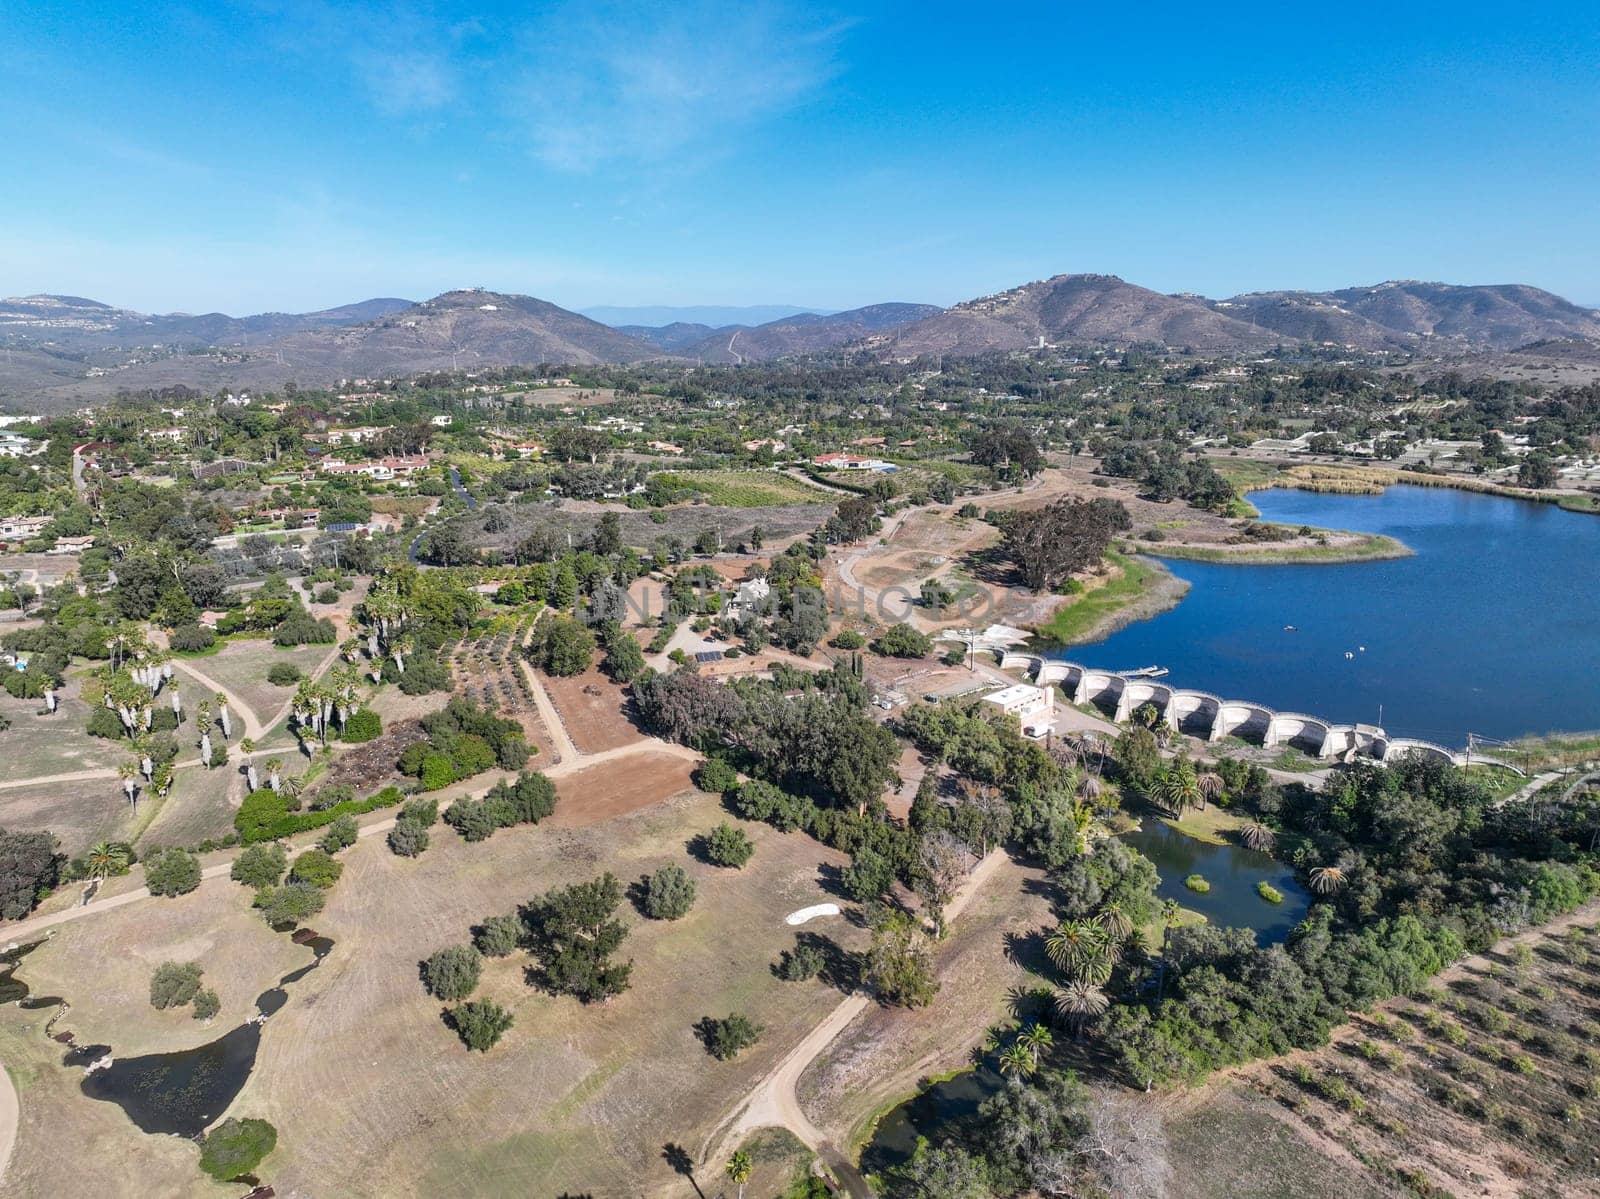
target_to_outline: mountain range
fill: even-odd
[[[75,296],[38,295],[0,301],[0,399],[30,408],[50,408],[130,390],[186,385],[205,390],[231,386],[321,385],[359,377],[401,377],[428,371],[511,365],[626,363],[647,360],[741,364],[843,349],[888,359],[1020,350],[1043,345],[1159,345],[1209,354],[1247,353],[1310,342],[1367,351],[1386,350],[1441,357],[1511,350],[1537,342],[1600,342],[1600,314],[1533,287],[1518,284],[1474,286],[1402,281],[1323,292],[1275,291],[1219,299],[1158,293],[1110,275],[1069,273],[943,308],[927,304],[885,303],[834,313],[790,313],[764,323],[715,325],[692,321],[612,326],[537,298],[475,289],[452,291],[418,303],[385,297],[312,313],[245,316],[138,313]]]

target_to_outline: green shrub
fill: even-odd
[[[288,798],[265,788],[253,792],[243,801],[234,818],[234,825],[243,843],[249,843],[286,838],[298,833],[326,827],[345,814],[356,816],[400,804],[406,798],[398,788],[388,787],[365,799],[341,802],[323,811],[293,812]]]
[[[1211,888],[1209,881],[1199,874],[1191,874],[1185,880],[1185,886],[1190,890],[1200,894],[1208,893]]]
[[[424,982],[430,994],[441,1000],[452,1001],[465,999],[478,986],[481,970],[482,958],[478,950],[469,945],[445,947],[432,955],[424,962],[422,971]]]
[[[876,648],[881,655],[905,658],[914,658],[923,657],[932,651],[933,645],[932,639],[908,624],[898,624],[885,631],[878,640]]]
[[[480,1000],[461,1004],[448,1010],[446,1018],[470,1050],[487,1053],[513,1025],[513,1018],[507,1010],[491,1000]]]
[[[1259,881],[1256,888],[1261,898],[1270,903],[1277,904],[1283,901],[1283,893],[1264,881]]]
[[[336,817],[318,843],[319,848],[329,854],[333,854],[354,844],[359,836],[359,826],[354,816],[343,814]]]
[[[681,865],[669,863],[661,867],[642,881],[642,906],[646,915],[654,919],[675,920],[687,914],[695,900],[695,885]]]
[[[719,866],[739,868],[748,862],[754,851],[753,842],[744,831],[724,821],[704,837],[704,854],[708,861]]]
[[[696,772],[695,783],[703,791],[714,794],[726,794],[738,788],[739,782],[736,770],[723,759],[712,757],[702,762]]]
[[[866,643],[866,638],[858,631],[846,629],[841,631],[832,639],[831,643],[834,647],[845,650],[857,650],[863,648]]]
[[[341,729],[341,739],[348,743],[364,743],[374,740],[382,734],[382,720],[378,713],[370,709],[361,709],[350,716]]]
[[[302,674],[297,666],[289,662],[276,662],[267,670],[267,681],[275,686],[286,687],[295,685],[302,679]]]
[[[745,1049],[756,1043],[763,1028],[742,1015],[736,1013],[722,1019],[703,1018],[696,1027],[709,1053],[719,1060],[729,1060]]]
[[[202,1170],[220,1181],[235,1179],[254,1170],[275,1149],[277,1138],[275,1127],[266,1121],[252,1118],[238,1119],[230,1116],[206,1135],[202,1144],[200,1164]]]
[[[197,856],[180,849],[173,848],[159,852],[144,862],[146,885],[153,895],[172,897],[192,892],[199,886],[201,879],[201,869]]]
[[[204,652],[217,643],[217,636],[214,630],[196,623],[180,625],[174,628],[169,635],[169,645],[173,651],[184,653]]]
[[[473,945],[483,956],[499,958],[510,955],[520,944],[523,930],[520,920],[515,916],[504,915],[487,917],[473,934]]]
[[[299,924],[320,912],[326,902],[321,888],[304,882],[291,882],[282,886],[267,888],[257,892],[252,904],[260,911],[269,925],[275,928],[289,928]]]
[[[387,838],[387,843],[391,851],[398,856],[415,857],[425,852],[430,843],[430,835],[426,827],[416,821],[400,818],[389,832]]]
[[[248,846],[234,861],[230,873],[232,879],[256,890],[277,885],[281,880],[287,868],[287,856],[283,846],[273,843]]]
[[[220,999],[215,990],[207,988],[198,991],[194,997],[192,1015],[195,1020],[210,1020],[218,1014],[221,1008]]]
[[[323,889],[331,888],[340,877],[343,867],[325,849],[313,848],[302,852],[294,861],[289,872],[289,882],[306,884]]]
[[[150,980],[149,995],[151,1005],[160,1011],[183,1006],[191,1002],[199,992],[203,970],[197,963],[164,962],[157,967]]]
[[[793,950],[784,950],[774,971],[779,978],[788,981],[805,981],[816,977],[821,971],[825,963],[824,955],[818,946],[808,944],[798,944]]]

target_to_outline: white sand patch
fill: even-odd
[[[786,916],[786,923],[791,926],[798,926],[806,923],[814,918],[839,915],[841,910],[838,904],[831,903],[824,903],[800,909]]]

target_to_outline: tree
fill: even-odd
[[[466,999],[478,985],[483,960],[477,949],[469,945],[458,945],[444,948],[431,955],[423,964],[422,971],[424,982],[430,994],[441,1000],[452,1001]]]
[[[253,1118],[241,1119],[229,1117],[209,1132],[203,1141],[200,1165],[202,1170],[220,1181],[228,1181],[254,1171],[276,1146],[277,1132],[269,1122]]]
[[[359,826],[354,816],[347,813],[335,818],[317,844],[327,854],[333,854],[354,844],[359,836]]]
[[[586,1003],[602,1001],[627,989],[630,981],[632,962],[618,964],[610,960],[626,936],[627,928],[613,917],[622,894],[617,878],[608,873],[597,879],[553,891],[524,907],[521,913],[530,945],[542,968],[541,979],[545,987],[556,994],[571,994]]]
[[[919,1007],[929,1003],[939,988],[923,932],[905,913],[886,911],[875,923],[865,971],[866,980],[881,1002],[894,1006]]]
[[[1054,1002],[1057,1012],[1071,1023],[1080,1037],[1086,1024],[1106,1011],[1109,1005],[1109,999],[1099,987],[1087,981],[1076,980],[1055,991]]]
[[[382,720],[378,713],[370,709],[364,708],[351,714],[350,718],[342,724],[340,735],[342,740],[348,743],[362,743],[374,740],[382,734]]]
[[[1532,453],[1523,458],[1518,467],[1518,484],[1524,487],[1538,489],[1553,487],[1558,483],[1559,476],[1556,466],[1550,457],[1543,453]]]
[[[234,860],[230,873],[231,879],[256,890],[276,886],[281,880],[287,868],[287,856],[282,844],[275,843],[250,845]]]
[[[470,1050],[487,1053],[514,1023],[511,1013],[493,1000],[478,1000],[461,1004],[448,1010],[446,1018]]]
[[[215,1017],[220,1011],[221,1005],[220,999],[215,990],[206,988],[197,992],[192,1002],[192,1015],[194,1019],[208,1021]]]
[[[746,833],[724,820],[705,837],[703,843],[705,856],[712,864],[725,867],[740,868],[749,861],[754,852],[754,844]]]
[[[596,639],[589,629],[576,620],[553,611],[546,614],[536,627],[527,649],[527,656],[550,676],[559,677],[576,675],[588,669],[596,648]]]
[[[1348,881],[1345,871],[1337,865],[1323,865],[1315,868],[1310,872],[1309,879],[1311,889],[1320,895],[1332,894],[1343,888]]]
[[[197,963],[164,962],[157,967],[151,977],[149,995],[151,1005],[160,1011],[189,1004],[199,991],[203,971]]]
[[[1063,499],[1043,508],[1015,513],[1007,520],[1003,532],[1002,547],[1029,587],[1039,592],[1057,589],[1071,574],[1099,563],[1120,521],[1128,520],[1126,509],[1117,501]]]
[[[918,878],[918,892],[932,917],[936,936],[943,938],[945,931],[944,910],[961,882],[971,872],[973,857],[970,848],[946,829],[935,829],[924,833],[918,845],[918,861],[921,868]]]
[[[387,836],[387,843],[392,852],[399,856],[414,857],[418,856],[426,850],[430,842],[430,835],[427,827],[414,820],[400,818]]]
[[[1154,797],[1165,806],[1174,817],[1180,819],[1187,808],[1202,805],[1203,794],[1193,765],[1183,758],[1179,758],[1158,773],[1153,792]]]
[[[292,928],[322,911],[325,901],[322,888],[303,882],[291,882],[284,885],[257,891],[253,904],[262,914],[267,923],[274,928]]]
[[[725,1166],[725,1172],[728,1178],[738,1186],[738,1199],[744,1199],[745,1187],[753,1171],[753,1162],[750,1154],[742,1148],[734,1152]]]
[[[173,897],[194,891],[201,883],[201,869],[197,856],[181,849],[175,848],[158,852],[144,862],[146,886],[153,895]]]
[[[681,866],[669,862],[642,881],[643,907],[646,915],[654,919],[676,920],[688,913],[695,899],[695,885]]]
[[[91,846],[86,855],[90,878],[103,880],[111,876],[125,873],[129,866],[130,858],[129,848],[125,843],[101,841]]]
[[[924,657],[932,651],[932,639],[908,624],[903,623],[892,626],[878,639],[877,648],[879,653],[886,656],[906,658],[917,658]]]
[[[55,839],[49,832],[9,832],[0,828],[0,917],[12,920],[20,919],[30,912],[44,893],[55,886],[63,859],[57,852]]]
[[[332,887],[338,880],[344,867],[323,848],[312,848],[304,851],[296,857],[289,871],[290,884],[306,884],[325,890]]]
[[[709,1054],[719,1060],[729,1060],[737,1056],[740,1052],[756,1043],[763,1028],[741,1014],[734,1013],[722,1019],[706,1017],[699,1022],[697,1029]]]

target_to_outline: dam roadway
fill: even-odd
[[[1091,704],[1111,712],[1116,723],[1125,723],[1141,706],[1152,705],[1169,728],[1213,743],[1232,736],[1268,747],[1291,746],[1320,760],[1350,762],[1363,757],[1385,764],[1407,755],[1430,757],[1456,765],[1495,765],[1522,775],[1520,768],[1480,753],[1454,750],[1429,741],[1391,736],[1379,725],[1336,723],[1305,713],[1277,711],[1251,701],[1228,699],[1208,692],[1177,688],[1158,680],[1017,651],[1004,651],[998,655],[1001,670],[1022,670],[1038,685],[1058,685],[1074,704]]]

